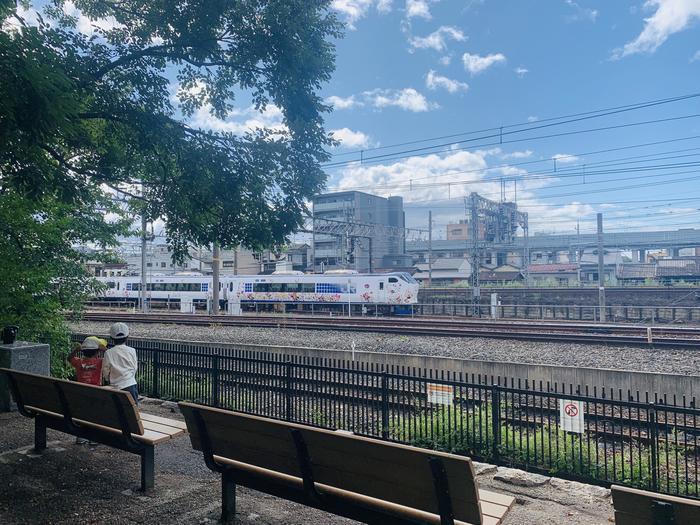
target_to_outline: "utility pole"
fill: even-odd
[[[144,210],[141,217],[141,284],[140,289],[141,311],[145,314],[147,311],[146,299],[147,295],[147,286],[146,263],[147,239],[147,219]]]
[[[476,193],[471,193],[468,199],[469,205],[470,219],[471,261],[472,307],[473,305],[472,314],[475,317],[480,317],[480,273],[481,259],[479,249],[479,217],[478,206],[479,198]]]
[[[213,242],[212,263],[212,313],[215,315],[219,314],[219,286],[220,278],[219,280],[220,264],[220,251],[218,242]]]
[[[599,296],[599,306],[600,314],[599,316],[600,322],[605,322],[606,318],[605,305],[606,305],[605,294],[604,256],[603,235],[603,217],[602,213],[597,213],[597,240],[598,262],[598,274]]]
[[[239,248],[237,245],[234,249],[233,258],[233,271],[234,275],[238,275],[238,254]]]
[[[430,288],[432,285],[432,211],[429,211],[428,222],[429,222],[428,229],[428,273],[429,271],[428,280],[428,287]]]

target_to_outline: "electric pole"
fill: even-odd
[[[602,213],[597,213],[597,240],[598,262],[598,274],[599,296],[599,306],[600,314],[599,316],[600,322],[606,322],[606,317],[605,306],[606,302],[605,297],[605,286],[604,263],[603,231],[603,217]]]
[[[219,286],[220,278],[219,280],[220,264],[220,251],[218,242],[213,242],[212,263],[212,314],[216,315],[219,314]]]
[[[141,284],[140,289],[141,311],[146,314],[147,310],[146,299],[147,286],[146,263],[147,241],[148,240],[147,233],[147,219],[144,210],[141,217]]]
[[[428,280],[428,287],[430,288],[432,285],[432,211],[429,211],[428,222],[429,222],[428,229],[428,273],[429,271]]]

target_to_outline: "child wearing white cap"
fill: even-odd
[[[138,402],[138,391],[136,377],[137,367],[138,369],[137,357],[135,349],[125,344],[129,334],[129,328],[125,323],[117,322],[110,327],[110,336],[114,342],[114,346],[105,352],[102,368],[102,375],[106,382],[113,388],[126,391],[130,393],[137,404]]]

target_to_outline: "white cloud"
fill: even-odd
[[[376,8],[381,13],[387,13],[391,11],[392,9],[392,0],[378,0]]]
[[[438,107],[437,104],[428,101],[424,95],[412,88],[405,88],[400,90],[378,89],[364,92],[363,95],[369,104],[377,108],[396,107],[413,112],[424,112]]]
[[[343,128],[331,130],[331,132],[334,138],[340,141],[340,147],[353,148],[365,148],[369,146],[370,142],[369,136],[359,131],[353,131],[346,127]]]
[[[445,55],[443,56],[439,59],[439,63],[444,66],[449,66],[452,60],[452,55],[450,54],[451,55]]]
[[[354,30],[356,29],[355,23],[360,19],[366,16],[371,7],[375,5],[378,12],[384,14],[391,11],[392,4],[392,0],[332,0],[331,7],[343,15],[349,29]]]
[[[67,15],[77,19],[76,25],[76,29],[80,32],[91,37],[97,30],[108,31],[122,26],[111,16],[105,18],[91,19],[84,15],[75,5],[72,1],[67,1],[62,6],[63,12]]]
[[[32,7],[26,8],[21,5],[17,5],[16,13],[24,22],[25,26],[37,26],[39,22],[38,14],[37,10]],[[5,19],[2,23],[2,31],[21,31],[23,25],[13,16]]]
[[[700,18],[700,0],[647,0],[643,6],[648,9],[657,9],[652,15],[645,19],[645,25],[641,33],[633,40],[624,45],[621,49],[616,49],[611,56],[614,60],[638,53],[652,53],[666,41],[668,37],[687,28],[696,19]]]
[[[434,70],[430,70],[426,77],[426,87],[432,90],[442,88],[446,90],[450,93],[455,93],[461,91],[467,91],[470,86],[466,83],[462,82],[438,75]]]
[[[575,10],[575,14],[572,15],[568,18],[573,21],[582,20],[586,21],[595,22],[599,13],[596,9],[588,8],[583,7],[573,0],[565,0],[566,5],[567,4]]]
[[[691,59],[691,62],[700,61],[700,50],[698,50],[693,56]]]
[[[539,120],[540,119],[536,116],[528,116],[527,119],[528,122],[535,122]]]
[[[446,153],[412,157],[385,164],[377,165],[355,163],[342,168],[332,186],[334,191],[357,189],[384,196],[395,195],[402,196],[406,204],[406,223],[412,228],[425,223],[426,209],[435,209],[433,216],[439,215],[438,221],[444,223],[464,218],[463,198],[471,192],[476,192],[487,198],[498,199],[501,191],[501,176],[517,178],[518,205],[525,204],[524,211],[530,211],[531,223],[539,223],[551,229],[550,219],[557,217],[555,228],[562,230],[575,227],[577,218],[595,211],[588,205],[573,203],[544,209],[536,194],[537,190],[550,185],[558,179],[529,179],[520,177],[527,174],[525,170],[513,167],[489,168],[490,155],[497,159],[500,149],[494,148],[480,151],[455,151]],[[511,179],[507,186],[507,199],[513,199],[516,185]]]
[[[577,162],[579,160],[580,160],[578,156],[567,154],[556,154],[552,156],[553,161],[554,160],[560,164],[565,164]]]
[[[499,63],[506,61],[506,57],[500,53],[491,54],[484,56],[480,56],[476,54],[465,53],[462,57],[465,69],[471,73],[472,75],[477,74],[487,69],[493,65]]]
[[[522,159],[531,157],[533,153],[531,150],[525,150],[523,151],[516,151],[502,154],[501,157],[503,159]]]
[[[529,74],[529,70],[523,67],[518,67],[514,69],[514,71],[519,78],[523,78],[528,72]]]
[[[268,105],[264,111],[257,111],[253,105],[243,109],[235,109],[231,111],[226,119],[221,119],[212,114],[212,107],[205,103],[202,107],[198,108],[192,116],[190,124],[194,127],[219,132],[226,132],[241,135],[259,130],[267,130],[279,135],[287,133],[287,127],[282,123],[283,115],[281,109],[274,105]]]
[[[353,95],[345,98],[333,95],[326,98],[325,101],[327,104],[332,105],[335,110],[351,109],[356,106],[361,106],[362,102],[357,100],[355,96]]]
[[[411,18],[418,17],[426,19],[431,19],[432,17],[428,3],[428,0],[406,0],[406,17],[410,19]]]
[[[447,47],[447,40],[450,39],[460,42],[466,40],[467,38],[462,31],[457,28],[450,26],[441,26],[435,31],[424,37],[412,37],[409,39],[409,43],[412,49],[432,49],[438,51],[444,51]]]

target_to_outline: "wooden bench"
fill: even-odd
[[[222,522],[233,522],[235,515],[235,492],[237,484],[366,523],[387,525],[396,524],[450,524],[497,525],[514,503],[514,498],[478,489],[473,467],[469,458],[356,436],[349,433],[325,430],[183,402],[180,407],[186,421],[193,448],[202,452],[207,466],[222,475]]]
[[[616,525],[700,525],[700,501],[691,499],[667,495],[621,486],[611,486]]]
[[[186,432],[186,426],[184,422],[147,414],[140,413],[134,401],[128,392],[74,382],[1,368],[0,373],[5,374],[20,413],[35,420],[34,444],[36,451],[41,452],[46,448],[46,430],[50,428],[139,455],[141,459],[141,487],[144,491],[154,487],[154,446]]]

